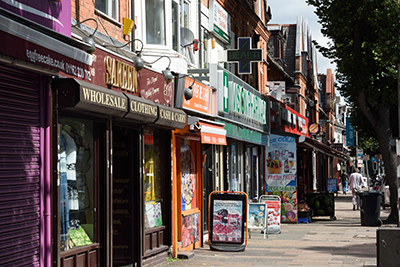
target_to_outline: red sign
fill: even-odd
[[[296,134],[297,135],[309,136],[308,129],[308,119],[276,99],[272,97],[268,96],[270,100],[270,123],[271,129],[279,130],[279,131]]]
[[[107,88],[141,97],[163,105],[173,107],[174,85],[173,81],[167,84],[162,74],[158,72],[145,68],[138,72],[134,70],[134,66],[133,63],[119,57],[110,54],[98,48],[94,54],[92,68],[92,83]],[[109,76],[114,76],[109,72],[116,72],[116,82],[111,83],[106,80],[110,79]],[[126,90],[122,84],[125,79],[127,84],[132,84]],[[111,64],[115,64],[115,66],[110,68]]]
[[[310,125],[309,130],[311,135],[317,135],[320,131],[320,125],[318,123],[314,123]]]

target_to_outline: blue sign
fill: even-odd
[[[346,117],[346,146],[354,146],[354,128],[349,121],[349,117]]]

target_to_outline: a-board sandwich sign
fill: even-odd
[[[209,197],[209,241],[210,249],[224,251],[244,251],[247,241],[245,234],[246,233],[247,213],[247,195],[243,192],[212,192]]]

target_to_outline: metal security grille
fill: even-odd
[[[40,75],[0,65],[0,266],[40,266],[40,158]]]

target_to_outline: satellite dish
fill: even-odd
[[[191,30],[187,28],[181,27],[180,32],[180,39],[181,45],[182,47],[186,47],[193,44],[194,39],[194,35],[192,31]]]

